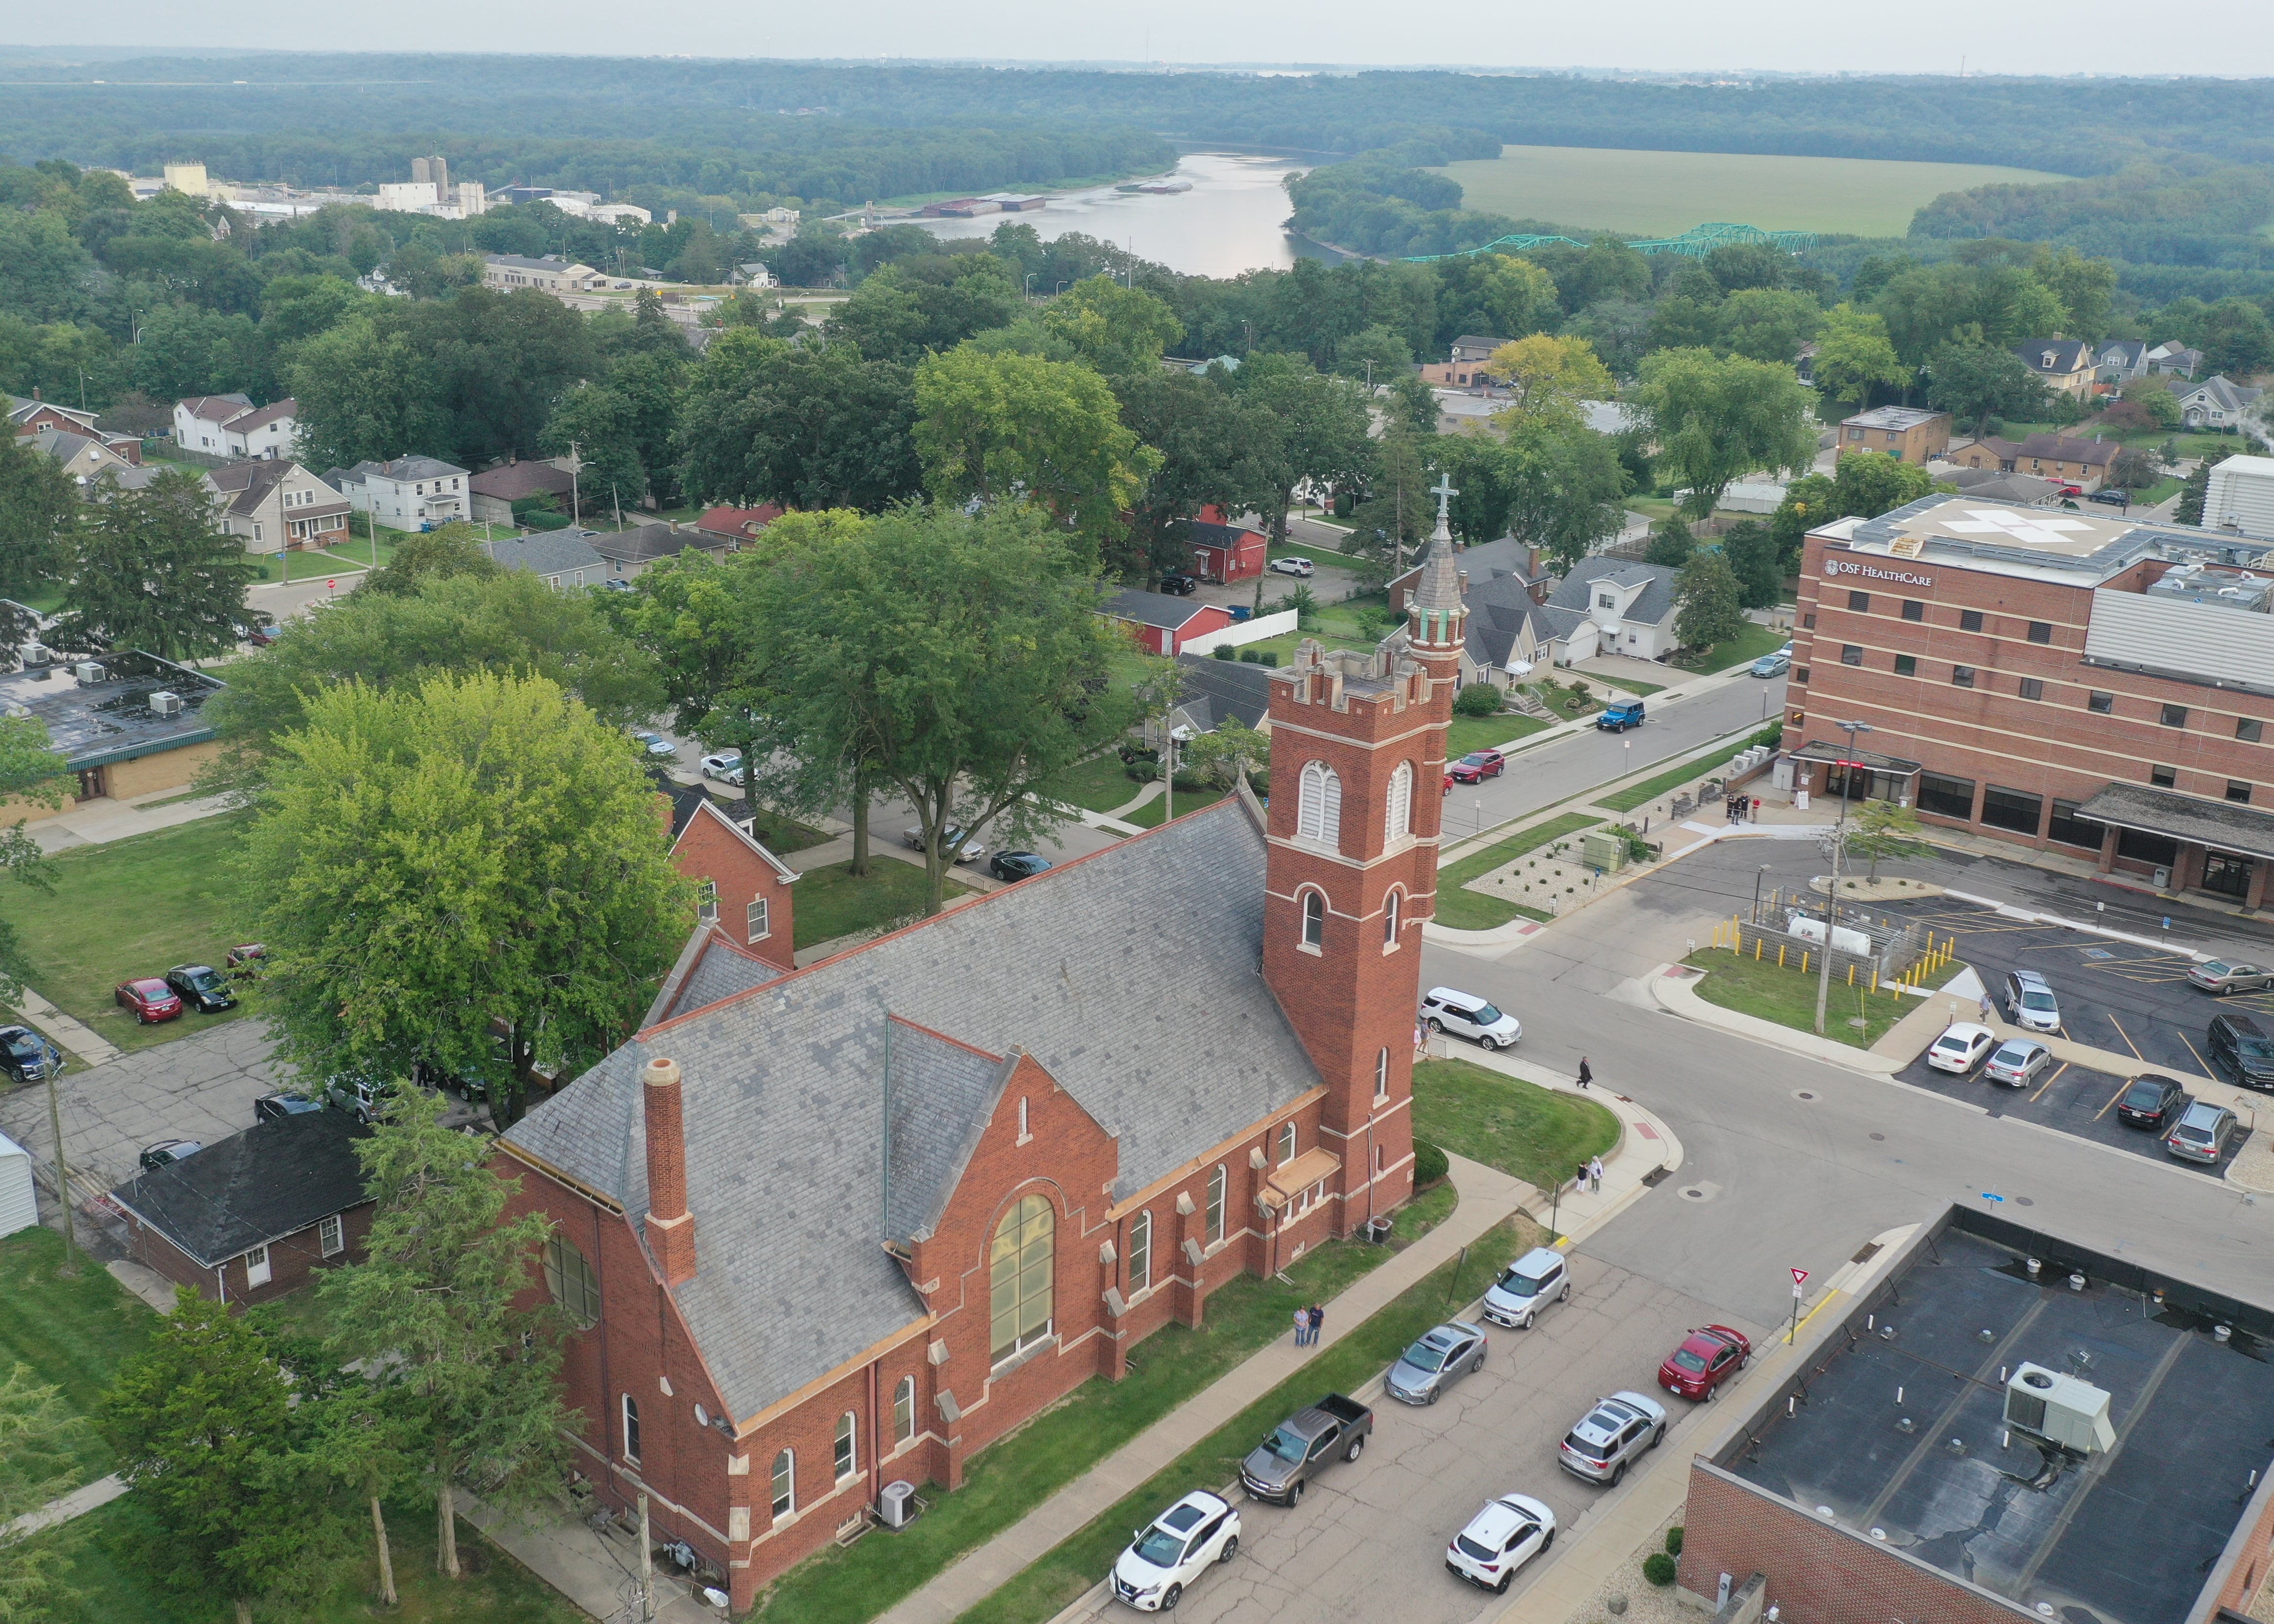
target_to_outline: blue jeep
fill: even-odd
[[[1642,726],[1645,718],[1644,701],[1639,697],[1621,700],[1611,703],[1598,718],[1598,729],[1622,732],[1630,727]]]

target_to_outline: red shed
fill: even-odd
[[[1208,652],[1207,635],[1221,631],[1233,624],[1229,609],[1169,595],[1133,589],[1118,592],[1100,605],[1100,613],[1128,624],[1141,647],[1156,655],[1174,656],[1190,645]]]
[[[1269,541],[1263,533],[1246,527],[1217,522],[1203,517],[1188,522],[1193,560],[1193,573],[1202,579],[1216,584],[1256,578],[1265,571]]]

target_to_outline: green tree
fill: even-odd
[[[1822,306],[1811,294],[1758,286],[1732,293],[1719,309],[1718,347],[1730,353],[1765,362],[1794,363],[1802,344],[1816,336],[1826,318]]]
[[[1352,487],[1362,478],[1369,459],[1369,416],[1363,391],[1350,382],[1317,372],[1303,357],[1278,352],[1251,353],[1237,377],[1237,395],[1243,405],[1263,414],[1269,422],[1267,475],[1270,495],[1258,508],[1269,519],[1274,545],[1285,544],[1287,513],[1298,488],[1306,486],[1321,496]]]
[[[83,508],[65,538],[68,577],[63,597],[61,640],[65,646],[88,646],[91,639],[112,649],[137,649],[175,661],[232,653],[240,640],[237,628],[245,620],[245,592],[257,573],[241,542],[215,528],[214,504],[199,473],[169,467],[138,489],[107,488]]]
[[[80,1470],[75,1451],[87,1424],[64,1399],[58,1387],[39,1385],[30,1366],[18,1363],[0,1382],[0,1624],[34,1624],[53,1616],[57,1603],[56,1556],[50,1544],[11,1532],[14,1519],[79,1486]]]
[[[11,433],[0,440],[0,598],[17,600],[37,594],[62,571],[65,550],[63,542],[79,509],[77,489],[60,462]],[[34,628],[29,622],[0,625],[0,635],[11,653]]]
[[[65,781],[64,757],[53,748],[45,722],[38,717],[0,718],[0,801],[27,801],[52,808],[61,806]],[[23,883],[45,891],[51,887],[41,844],[26,831],[26,819],[21,816],[0,832],[0,870]],[[11,921],[0,916],[0,1003],[19,1004],[34,969]]]
[[[1431,481],[1430,453],[1435,448],[1435,438],[1417,435],[1403,423],[1393,423],[1373,446],[1374,464],[1369,476],[1367,500],[1357,505],[1350,516],[1355,546],[1382,565],[1386,578],[1397,575],[1433,528],[1434,503],[1425,492]]]
[[[1677,515],[1665,520],[1655,527],[1645,552],[1645,562],[1678,570],[1689,564],[1697,550],[1697,543],[1688,525]]]
[[[120,1459],[119,1475],[135,1491],[136,1503],[164,1532],[161,1555],[150,1567],[161,1583],[188,1597],[230,1597],[240,1624],[250,1624],[257,1598],[305,1599],[336,1579],[332,1562],[345,1544],[342,1522],[312,1490],[316,1477],[289,1377],[252,1320],[184,1286],[146,1350],[123,1370],[105,1402],[102,1425]]]
[[[2030,275],[2059,302],[2062,313],[2060,334],[2097,342],[2108,334],[2112,297],[2118,280],[2118,266],[2109,259],[2083,257],[2074,247],[2039,244],[2030,267]]]
[[[1107,567],[1123,576],[1147,576],[1185,565],[1190,558],[1186,522],[1210,505],[1231,515],[1267,506],[1273,493],[1269,476],[1275,425],[1217,382],[1186,372],[1156,368],[1116,380],[1123,422],[1160,457],[1133,505],[1126,544],[1108,553]]]
[[[767,733],[756,760],[787,763],[774,770],[795,795],[800,774],[861,758],[910,805],[924,834],[929,914],[940,910],[945,871],[960,846],[945,835],[951,824],[972,836],[993,825],[1008,839],[1028,838],[1046,817],[1035,792],[1054,774],[1120,736],[1136,715],[1129,688],[1105,674],[1130,653],[1123,636],[1095,613],[1098,584],[1058,532],[1035,509],[998,506],[968,519],[953,508],[895,510],[849,537],[792,553],[760,580],[752,625],[766,665],[750,703]]]
[[[891,362],[865,360],[855,344],[814,342],[793,347],[744,329],[721,334],[689,377],[679,422],[681,484],[697,499],[745,504],[770,500],[808,509],[849,508],[875,511],[922,492],[922,467],[914,444],[915,401],[909,369]]]
[[[1855,452],[1839,457],[1834,475],[1810,474],[1790,483],[1784,500],[1769,521],[1781,573],[1789,575],[1796,568],[1806,532],[1847,516],[1875,517],[1932,492],[1936,484],[1924,467],[1878,452]]]
[[[1270,765],[1269,734],[1246,726],[1235,717],[1226,718],[1214,731],[1201,734],[1181,748],[1181,766],[1221,789],[1228,790],[1250,772],[1268,772]]]
[[[431,581],[464,577],[492,579],[507,573],[485,550],[484,543],[470,523],[451,523],[431,530],[404,535],[386,565],[369,574],[350,603],[365,593],[383,597],[411,596]]]
[[[1781,601],[1783,594],[1783,573],[1780,567],[1776,539],[1769,526],[1751,518],[1732,522],[1721,538],[1721,548],[1739,582],[1743,606],[1748,609],[1769,608]]]
[[[1936,849],[1920,838],[1923,832],[1916,809],[1888,800],[1868,800],[1856,806],[1848,820],[1843,843],[1847,855],[1865,859],[1870,866],[1866,883],[1875,882],[1879,862],[1934,856]]]
[[[1558,324],[1562,313],[1556,281],[1541,266],[1527,259],[1502,255],[1491,255],[1475,286],[1474,294],[1489,321],[1490,333],[1516,340],[1549,328]]]
[[[305,726],[282,735],[242,868],[246,907],[263,931],[270,959],[265,995],[284,1049],[312,1075],[404,1076],[417,1065],[459,1075],[487,1068],[493,1023],[509,1031],[511,1073],[496,1109],[507,1122],[518,1116],[523,1076],[534,1064],[575,1070],[607,1052],[629,1029],[692,922],[691,890],[671,866],[656,818],[654,792],[624,738],[547,679],[475,671],[388,689],[350,680],[309,695]]]
[[[437,454],[448,445],[448,410],[409,336],[398,329],[382,330],[374,320],[353,316],[299,345],[287,375],[297,405],[302,460],[313,467],[351,467],[363,461],[384,461],[411,453]]]
[[[2212,458],[2206,456],[2201,459],[2184,482],[2174,513],[2175,521],[2183,525],[2199,526],[2202,523]]]
[[[1805,467],[1815,456],[1814,395],[1798,382],[1790,365],[1686,349],[1660,351],[1645,358],[1633,399],[1660,447],[1659,462],[1690,487],[1682,510],[1694,518],[1708,515],[1729,484],[1747,471]]]
[[[1472,545],[1506,535],[1533,545],[1566,568],[1623,529],[1629,481],[1614,441],[1582,425],[1552,421],[1516,422],[1501,439],[1471,432],[1441,437],[1432,446],[1434,461],[1458,489],[1449,513],[1455,532]]]
[[[1170,305],[1149,290],[1126,286],[1104,274],[1080,280],[1045,306],[1041,319],[1045,332],[1066,344],[1074,355],[1110,378],[1118,378],[1156,366],[1169,346],[1182,335],[1183,327]]]
[[[1340,375],[1379,384],[1394,383],[1412,374],[1412,355],[1404,338],[1388,327],[1378,324],[1363,328],[1337,346],[1337,370]],[[1433,397],[1430,415],[1433,420],[1435,415]]]
[[[1536,334],[1500,345],[1486,364],[1491,375],[1509,388],[1512,403],[1501,417],[1509,424],[1522,420],[1556,423],[1578,422],[1583,402],[1610,400],[1616,395],[1616,384],[1585,339]]]
[[[1717,550],[1698,552],[1682,569],[1677,583],[1676,633],[1683,646],[1700,650],[1741,635],[1745,628],[1740,584],[1728,560]]]
[[[1827,313],[1816,338],[1818,348],[1812,372],[1817,384],[1832,399],[1860,408],[1867,402],[1873,386],[1901,387],[1910,378],[1889,339],[1885,320],[1879,314],[1844,302]]]
[[[1946,343],[1933,350],[1927,361],[1929,403],[1952,413],[1956,421],[1971,425],[1969,432],[1980,436],[1992,416],[2029,417],[2044,407],[2047,393],[2044,383],[2013,350],[1968,338]]]
[[[587,505],[603,514],[636,506],[650,490],[650,472],[642,461],[634,404],[621,394],[604,384],[585,383],[565,395],[546,423],[539,446],[549,456],[576,455],[579,460],[578,489]]]
[[[830,338],[852,340],[863,356],[914,366],[930,352],[943,352],[979,333],[1008,325],[1027,308],[1020,280],[991,253],[930,256],[899,260],[872,274],[832,315],[826,327]]]
[[[337,1346],[374,1367],[385,1407],[381,1425],[403,1429],[400,1445],[418,1450],[437,1507],[437,1569],[454,1579],[461,1575],[456,1537],[455,1487],[461,1478],[481,1484],[485,1497],[505,1507],[531,1504],[553,1490],[568,1456],[564,1434],[580,1417],[565,1408],[556,1380],[564,1318],[557,1309],[516,1310],[514,1300],[531,1285],[531,1264],[553,1227],[541,1212],[504,1216],[519,1182],[501,1177],[468,1148],[464,1136],[443,1126],[441,1096],[412,1088],[356,1149],[375,1207],[363,1263],[325,1272],[317,1290],[333,1314]],[[368,1470],[381,1475],[391,1463],[381,1453]]]
[[[915,444],[923,463],[927,486],[939,500],[1033,501],[1083,538],[1098,554],[1162,458],[1120,421],[1118,404],[1101,376],[1088,365],[1014,353],[990,355],[966,347],[928,357],[916,368]]]

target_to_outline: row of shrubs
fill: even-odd
[[[1231,644],[1218,644],[1212,650],[1212,658],[1221,660],[1258,664],[1270,667],[1276,667],[1280,664],[1277,651],[1251,648],[1237,649]]]

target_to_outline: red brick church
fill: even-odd
[[[1409,1091],[1422,923],[1433,912],[1445,737],[1465,634],[1457,572],[1443,539],[1434,541],[1402,635],[1363,653],[1304,646],[1272,688],[1275,795],[1269,809],[1246,793],[835,958],[787,971],[714,921],[703,922],[634,1038],[503,1136],[500,1165],[558,1226],[543,1259],[545,1288],[582,1323],[565,1363],[569,1401],[584,1413],[580,1467],[614,1505],[648,1493],[655,1522],[729,1572],[734,1608],[865,1515],[894,1479],[959,1486],[971,1455],[1091,1376],[1120,1377],[1137,1342],[1166,1322],[1201,1323],[1211,1291],[1241,1273],[1262,1274],[1404,1203],[1412,1190]]]

